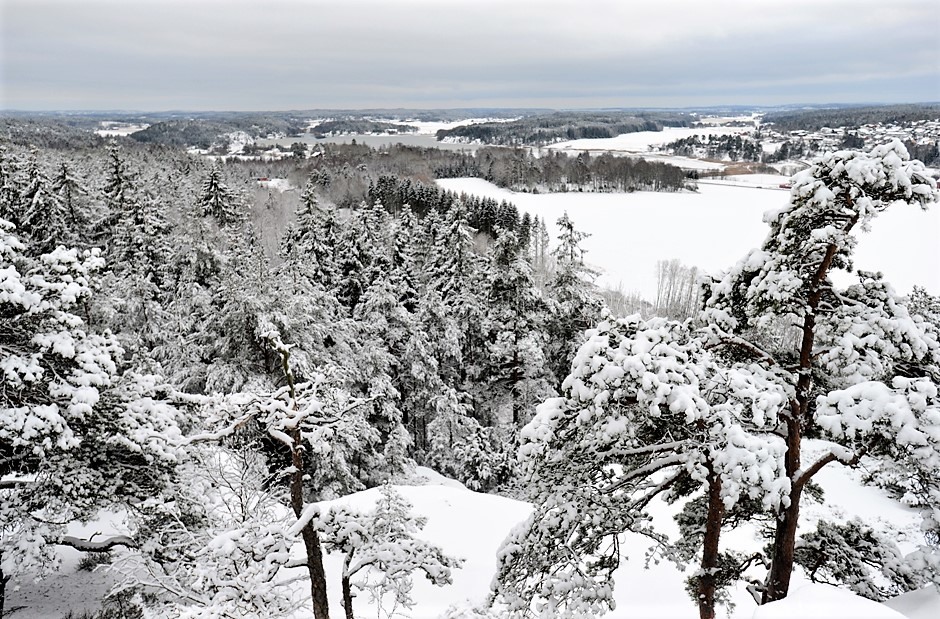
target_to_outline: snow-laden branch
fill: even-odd
[[[84,552],[104,552],[118,546],[123,546],[129,548],[137,548],[138,544],[134,539],[128,536],[118,535],[99,541],[88,540],[72,536],[64,536],[56,542],[59,545],[71,547]]]

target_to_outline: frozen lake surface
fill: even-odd
[[[655,299],[655,265],[658,260],[679,259],[682,263],[712,272],[729,268],[750,249],[761,244],[769,229],[762,219],[764,211],[781,207],[788,201],[789,193],[784,190],[748,186],[740,182],[701,184],[698,192],[668,193],[645,192],[625,193],[571,193],[533,194],[512,192],[477,178],[439,179],[438,184],[445,189],[514,202],[522,211],[544,218],[554,238],[556,221],[566,210],[578,229],[592,235],[584,243],[587,261],[604,271],[597,283],[610,287],[639,292],[645,299]],[[856,267],[865,270],[880,270],[901,294],[906,294],[917,284],[933,294],[940,294],[940,204],[926,212],[901,205],[889,209],[872,223],[872,232],[861,234],[856,253]],[[843,284],[849,278],[845,276],[837,279]]]

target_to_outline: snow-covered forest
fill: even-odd
[[[337,145],[272,163],[218,159],[122,138],[102,144],[2,145],[0,158],[0,616],[27,616],[31,604],[18,595],[38,578],[55,578],[76,555],[105,584],[98,617],[556,617],[630,616],[616,598],[633,584],[623,570],[672,564],[665,592],[705,619],[732,612],[776,617],[796,580],[834,585],[878,603],[940,582],[940,300],[920,288],[901,296],[878,272],[861,272],[851,285],[834,284],[833,273],[851,269],[858,233],[875,226],[885,209],[926,208],[940,199],[935,178],[897,139],[864,151],[828,151],[795,176],[783,207],[765,215],[766,238],[723,272],[706,275],[675,262],[658,264],[658,298],[626,308],[598,286],[582,245],[592,231],[579,229],[567,215],[550,224],[505,202],[450,194],[420,180],[433,167],[444,177],[485,160],[511,180],[513,156],[454,154],[435,168],[432,153]],[[870,486],[917,524],[899,533],[845,504],[818,513],[828,499],[819,479],[842,468],[853,484]],[[624,157],[617,190],[689,191],[684,176],[659,163],[656,182],[636,182]],[[461,537],[468,546],[498,538],[483,567],[456,548]],[[472,513],[424,513],[433,495]],[[577,158],[552,182],[579,187]],[[472,591],[458,590],[462,571],[480,570]],[[458,533],[439,533],[446,517],[460,523]]]

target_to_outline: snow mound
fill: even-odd
[[[798,617],[802,619],[904,619],[905,616],[887,606],[856,595],[848,591],[828,585],[810,584],[792,591],[787,598],[760,607],[753,613],[753,619],[792,619]]]
[[[460,489],[467,490],[466,486],[458,481],[447,477],[427,467],[421,466],[415,467],[415,472],[413,477],[414,485],[437,485]]]
[[[884,606],[888,607],[902,614],[910,619],[935,619],[940,616],[940,589],[930,586],[925,588],[900,595],[884,602]]]
[[[427,518],[427,524],[418,536],[443,548],[447,554],[465,560],[464,565],[452,572],[453,584],[438,588],[424,578],[415,575],[413,597],[418,604],[403,615],[412,619],[435,619],[443,614],[462,616],[459,612],[473,613],[472,608],[484,605],[489,592],[489,584],[496,572],[496,552],[510,529],[529,515],[531,507],[528,503],[498,496],[470,491],[457,482],[423,467],[418,467],[417,473],[434,482],[428,486],[394,486],[412,505],[412,513]],[[332,613],[343,609],[339,577],[343,558],[336,554],[326,554],[325,559],[329,601]],[[319,503],[323,507],[345,505],[361,511],[372,510],[381,495],[379,488],[373,488],[334,500]],[[355,597],[356,616],[375,616],[377,609],[369,603],[369,595],[363,594]]]

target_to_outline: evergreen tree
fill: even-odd
[[[198,207],[204,217],[212,217],[221,226],[231,225],[239,222],[243,217],[241,204],[237,194],[223,182],[223,168],[220,160],[211,169],[203,183],[197,202]]]
[[[546,365],[545,343],[544,335],[547,316],[547,305],[535,285],[530,264],[519,247],[516,235],[512,231],[499,230],[491,261],[486,302],[486,315],[484,327],[489,356],[483,375],[486,379],[487,400],[498,402],[501,394],[509,397],[512,426],[517,426],[527,421],[527,414],[536,404],[553,395],[551,374]]]
[[[84,230],[88,223],[88,214],[85,209],[82,199],[89,194],[89,190],[82,180],[75,173],[72,167],[66,162],[62,162],[56,176],[52,181],[52,188],[58,197],[67,214],[66,220],[69,227],[79,238],[84,238]]]
[[[10,154],[6,147],[0,144],[0,219],[4,219],[14,226],[20,227],[22,215],[21,198],[21,187],[18,179],[19,159],[15,156]]]
[[[547,328],[549,344],[547,351],[549,368],[559,382],[567,375],[573,355],[578,346],[584,331],[592,326],[599,319],[603,304],[593,283],[596,272],[584,264],[581,243],[588,235],[575,229],[566,212],[558,221],[559,231],[559,245],[551,254],[554,258],[555,272],[549,286],[549,293],[553,308]]]
[[[292,263],[291,269],[311,278],[328,290],[334,290],[339,284],[339,270],[336,257],[341,228],[337,220],[335,209],[321,206],[316,195],[316,184],[312,176],[305,186],[301,196],[301,204],[295,214],[295,218],[283,236],[280,249],[281,256]]]
[[[415,536],[426,525],[426,519],[414,516],[411,512],[412,505],[393,487],[387,484],[381,487],[381,496],[372,511],[362,514],[344,506],[335,507],[319,517],[317,525],[323,532],[326,548],[343,554],[341,585],[346,619],[354,619],[352,587],[367,588],[378,608],[384,608],[386,596],[391,595],[392,610],[388,614],[394,614],[397,608],[412,609],[415,604],[411,596],[413,572],[420,571],[435,585],[441,586],[452,583],[451,568],[459,567],[462,561],[448,556],[438,547]],[[371,585],[367,575],[379,573],[378,583]],[[357,576],[366,576],[364,583],[352,580]]]
[[[186,420],[170,400],[172,392],[156,377],[119,370],[123,351],[112,334],[94,334],[74,311],[94,294],[94,272],[103,265],[98,252],[59,248],[36,259],[28,255],[23,244],[12,234],[12,225],[0,219],[0,269],[6,279],[0,299],[0,312],[4,317],[0,338],[0,365],[6,370],[0,395],[0,489],[0,522],[0,613],[3,605],[5,584],[13,574],[41,574],[57,564],[56,545],[67,545],[86,551],[136,543],[125,536],[93,541],[67,536],[66,524],[94,518],[101,509],[131,510],[131,505],[158,495],[171,481],[181,453],[172,443],[181,435],[179,427]]]
[[[923,371],[908,379],[899,370],[910,365],[936,368],[940,361],[940,348],[935,337],[925,333],[926,324],[914,322],[889,285],[875,275],[862,273],[860,283],[840,291],[829,278],[833,269],[850,269],[855,229],[865,229],[879,212],[896,203],[920,206],[939,199],[935,184],[917,161],[911,162],[901,142],[895,141],[866,153],[842,150],[822,157],[794,179],[790,204],[772,215],[769,236],[760,249],[753,251],[707,290],[705,315],[715,332],[715,344],[757,357],[767,367],[796,369],[778,370],[791,391],[788,414],[783,419],[787,445],[786,476],[792,482],[787,503],[779,506],[764,603],[786,597],[792,572],[801,498],[806,486],[820,469],[834,462],[855,466],[867,454],[907,453],[918,466],[930,468],[930,456],[940,445],[922,434],[930,424],[931,396],[919,405],[914,401],[937,388]],[[801,458],[802,437],[809,433],[823,433],[840,446],[807,465]],[[767,327],[780,323],[799,325],[798,345],[789,348],[787,340],[768,340]]]
[[[55,191],[51,182],[39,164],[37,151],[33,152],[27,160],[24,172],[25,177],[20,195],[21,209],[20,229],[24,237],[28,238],[30,250],[35,254],[47,253],[59,245],[70,246],[74,244],[75,236],[73,229],[68,225],[68,211]]]

